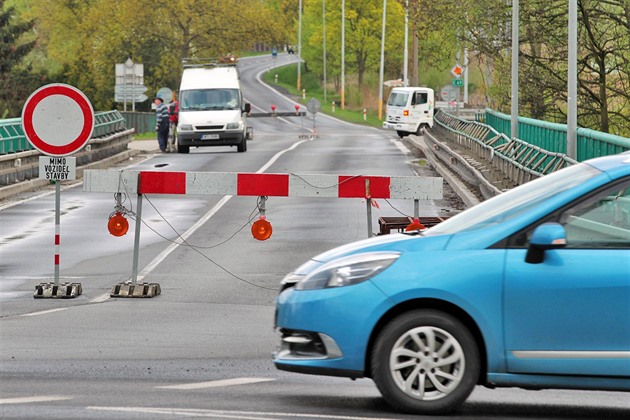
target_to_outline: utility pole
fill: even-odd
[[[404,48],[403,81],[403,86],[405,87],[409,86],[408,79],[408,6],[409,8],[408,0],[405,0],[405,18],[404,41]]]
[[[511,69],[511,138],[513,139],[518,138],[518,113],[519,109],[518,105],[518,87],[519,43],[519,4],[518,0],[512,0],[512,46]]]
[[[577,160],[577,80],[577,0],[569,0],[568,39],[568,91],[567,114],[567,137],[566,148],[568,157]]]
[[[380,65],[379,80],[379,91],[378,114],[378,119],[382,120],[383,91],[384,75],[384,51],[385,41],[386,19],[386,8],[387,0],[383,0],[382,30],[381,51]]]
[[[327,104],[327,90],[326,69],[327,65],[326,60],[326,1],[322,0],[322,9],[323,31],[323,71],[324,103]]]
[[[298,93],[301,89],[301,46],[302,24],[302,0],[299,0],[299,18],[298,41],[298,54],[297,77],[297,87]]]
[[[341,25],[341,93],[341,108],[345,110],[345,0],[342,0],[342,9],[341,18],[342,20]]]

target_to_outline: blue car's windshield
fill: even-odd
[[[426,232],[427,235],[448,234],[478,229],[504,222],[523,213],[547,199],[600,174],[601,172],[588,165],[578,164],[529,182],[481,203],[437,225]]]

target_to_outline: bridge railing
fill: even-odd
[[[559,153],[566,153],[567,125],[548,122],[522,117],[518,117],[518,138],[523,141],[549,151]],[[576,132],[577,136],[577,162],[597,157],[619,153],[630,150],[630,138],[628,138],[584,128],[578,128]],[[486,108],[486,124],[509,138],[511,137],[511,116]]]
[[[0,155],[15,153],[32,150],[33,148],[24,134],[20,118],[0,120]],[[126,130],[126,123],[125,119],[119,111],[113,110],[114,111],[95,112],[95,125],[91,139],[97,139],[119,132]]]
[[[476,159],[480,159],[493,168],[488,175],[491,181],[499,185],[503,189],[512,187],[578,162],[561,153],[557,153],[519,139],[511,139],[504,134],[499,132],[489,125],[456,117],[441,110],[435,114],[435,122],[434,129],[442,131],[441,136],[455,142],[462,149],[469,152]],[[510,181],[503,183],[502,178]]]

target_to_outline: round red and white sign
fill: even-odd
[[[73,86],[62,84],[49,84],[38,89],[30,95],[24,105],[22,112],[22,125],[26,136],[31,145],[44,154],[52,156],[65,156],[79,151],[89,140],[93,132],[95,119],[92,106],[88,98],[79,90]]]

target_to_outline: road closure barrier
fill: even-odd
[[[117,196],[136,193],[138,197],[135,215],[135,232],[133,264],[131,282],[114,286],[112,297],[151,297],[159,292],[144,294],[127,292],[119,295],[115,291],[137,286],[137,270],[139,251],[139,241],[141,221],[142,196],[146,194],[251,196],[261,197],[259,209],[261,219],[268,223],[264,216],[264,202],[269,197],[338,198],[358,198],[366,201],[368,237],[373,236],[372,227],[372,206],[378,206],[375,199],[403,199],[414,200],[414,216],[416,220],[419,216],[419,200],[428,200],[441,199],[443,192],[443,179],[439,177],[308,174],[209,172],[188,172],[113,170],[86,170],[84,174],[83,191],[88,192],[113,193]],[[253,235],[260,240],[267,240],[271,234],[270,223],[263,235]],[[159,285],[153,283],[149,285],[159,291]]]

